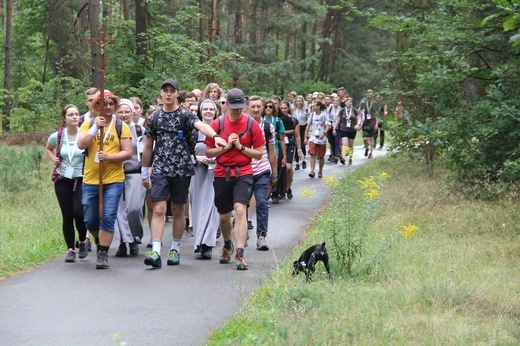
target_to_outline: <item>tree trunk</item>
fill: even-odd
[[[89,22],[91,37],[98,37],[100,25],[99,19],[100,7],[100,0],[89,0],[89,5],[88,14]],[[99,88],[100,86],[100,68],[99,64],[100,48],[96,43],[91,46],[91,56],[92,86]]]
[[[6,0],[5,23],[6,23],[5,42],[4,69],[4,113],[2,119],[2,131],[6,133],[10,132],[10,102],[11,72],[10,62],[11,60],[11,47],[12,25],[12,0]]]
[[[128,21],[130,18],[130,14],[128,0],[122,0],[121,3],[122,8],[123,12],[123,17],[125,21]]]
[[[310,53],[311,57],[314,57],[316,53],[316,46],[315,39],[317,35],[318,31],[318,23],[314,23],[313,26],[312,31],[312,35],[313,39],[311,40]],[[315,61],[313,60],[310,65],[309,68],[309,79],[314,79],[315,73]]]
[[[148,33],[149,23],[149,14],[145,0],[136,0],[136,13],[135,17],[136,25],[136,50],[137,56],[141,58],[142,63],[146,66],[148,58],[148,53],[150,46]]]
[[[300,49],[300,61],[301,61],[300,65],[301,79],[299,79],[303,82],[305,78],[305,71],[307,70],[306,65],[306,54],[307,46],[305,38],[306,37],[307,29],[307,24],[303,22],[301,30],[302,32],[302,37]]]

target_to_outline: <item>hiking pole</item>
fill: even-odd
[[[89,43],[94,44],[99,46],[99,53],[100,60],[99,65],[100,69],[99,73],[100,79],[100,103],[99,116],[106,120],[105,118],[104,103],[105,99],[104,90],[104,80],[105,58],[105,51],[104,46],[107,44],[114,44],[116,40],[106,40],[104,34],[104,29],[100,27],[99,32],[99,38],[93,38],[89,39]],[[103,181],[104,169],[103,160],[99,160],[99,218],[101,219],[103,216]],[[104,135],[104,127],[100,127],[100,134],[99,151],[103,151]]]

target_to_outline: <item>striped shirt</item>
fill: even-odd
[[[262,157],[260,160],[252,159],[253,175],[258,175],[264,173],[268,170],[271,170],[270,162],[269,160],[269,156],[267,152],[267,147],[271,144],[275,144],[275,132],[274,127],[271,123],[270,125],[271,137],[268,144],[266,143]],[[265,141],[264,120],[259,123]]]

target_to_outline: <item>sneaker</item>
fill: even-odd
[[[66,255],[65,260],[65,262],[74,262],[76,257],[75,251],[73,250],[69,250]]]
[[[337,164],[339,160],[339,158],[338,157],[334,157],[334,164]]]
[[[272,199],[272,203],[275,204],[279,204],[279,199],[277,195],[275,194],[273,194],[271,198]]]
[[[237,270],[248,270],[248,266],[243,257],[243,255],[244,249],[237,249],[237,253],[235,257],[235,259]]]
[[[254,227],[252,221],[247,221],[248,225],[248,230],[250,230],[254,229]]]
[[[201,247],[201,259],[211,259],[212,257],[212,247],[210,247],[204,244],[202,244]]]
[[[344,165],[346,164],[346,162],[344,158],[342,156],[340,159],[341,164]]]
[[[138,244],[140,244],[136,241],[132,242],[134,243],[130,243],[130,254],[131,256],[135,256],[139,254],[139,248]]]
[[[329,156],[328,161],[329,162],[333,162],[334,161],[334,157],[333,156]]]
[[[300,170],[300,165],[298,164],[296,164],[295,170]]]
[[[308,176],[311,178],[315,178],[315,172],[313,171],[311,171]]]
[[[171,249],[168,255],[167,265],[179,265],[180,263],[180,256],[178,252],[178,251]]]
[[[97,255],[96,265],[96,269],[107,269],[109,268],[108,261],[108,256],[107,252],[103,251],[100,251]]]
[[[372,154],[371,152],[368,156],[369,160],[370,159],[372,158]]]
[[[189,237],[193,237],[194,236],[193,233],[193,228],[194,227],[190,226],[186,229],[186,232]]]
[[[318,178],[323,178],[323,173],[322,172],[318,172]]]
[[[262,251],[268,251],[269,249],[269,248],[266,241],[265,236],[259,236],[257,240],[257,250]]]
[[[364,156],[367,157],[368,155],[369,149],[367,148],[366,147]]]
[[[288,199],[292,199],[293,197],[292,190],[289,188],[287,191],[287,197]]]
[[[86,241],[84,241],[79,243],[79,250],[78,254],[80,259],[83,259],[87,257],[88,255],[88,247]]]
[[[349,158],[348,165],[352,165],[353,163],[352,158]]]
[[[92,250],[92,246],[91,241],[89,237],[87,237],[85,241],[87,245],[88,251],[91,252]]]
[[[149,248],[153,248],[153,245],[151,241],[147,244],[147,246],[145,247]]]
[[[135,242],[138,244],[142,244],[142,241],[139,236],[136,236],[135,238]]]
[[[223,247],[220,253],[221,256],[220,257],[219,262],[222,264],[226,264],[230,263],[231,255],[232,255],[234,251],[234,247],[232,242],[230,250],[225,247]]]
[[[150,251],[145,253],[144,264],[146,265],[150,265],[155,268],[160,268],[162,267],[162,263],[160,255],[155,251]]]
[[[120,243],[118,250],[116,252],[115,256],[118,257],[127,257],[127,248],[125,243]]]
[[[306,169],[307,166],[306,161],[303,161],[302,164],[302,169]]]

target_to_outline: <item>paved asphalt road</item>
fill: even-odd
[[[254,230],[250,231],[250,246],[246,248],[245,257],[249,266],[249,271],[237,271],[234,264],[224,265],[218,263],[218,253],[223,244],[221,238],[214,250],[212,261],[197,260],[198,254],[193,254],[193,238],[184,236],[181,248],[181,265],[172,267],[165,264],[171,241],[171,223],[167,223],[162,251],[163,269],[151,269],[142,263],[146,244],[140,245],[140,253],[137,257],[121,258],[113,257],[118,244],[113,244],[109,254],[110,269],[106,270],[95,270],[95,252],[82,260],[76,259],[76,263],[65,263],[62,257],[44,264],[29,272],[12,277],[0,282],[0,345],[116,345],[114,334],[120,333],[120,340],[130,345],[203,345],[213,330],[222,326],[241,308],[248,297],[278,265],[287,260],[293,246],[298,243],[315,212],[328,199],[329,189],[324,187],[322,179],[310,179],[307,175],[310,171],[309,167],[305,170],[295,171],[292,200],[281,200],[279,205],[271,205],[268,240],[272,250],[265,252],[256,251]],[[325,163],[324,175],[342,176],[354,167],[367,161],[363,155],[364,149],[358,146],[355,151],[356,159],[352,167]],[[314,185],[317,194],[312,198],[301,199],[299,188]],[[376,151],[373,156],[383,155],[384,151]],[[144,244],[150,239],[147,234]]]

